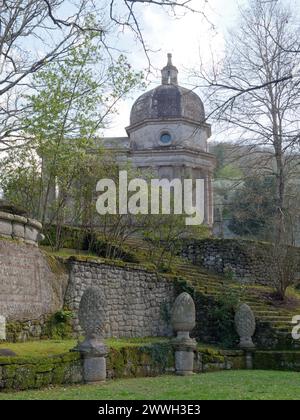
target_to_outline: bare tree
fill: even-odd
[[[62,7],[65,2],[61,0],[5,0],[0,2],[0,127],[0,151],[5,151],[20,144],[20,140],[24,140],[21,135],[23,127],[22,119],[27,108],[26,104],[21,98],[20,92],[30,86],[30,76],[50,62],[60,59],[75,45],[80,44],[82,31],[97,31],[101,38],[104,34],[104,29],[101,22],[94,21],[91,27],[87,18],[94,8],[92,0],[81,0],[76,3],[68,2],[70,11],[68,15],[64,14],[64,18],[55,18],[55,14],[63,14]]]
[[[274,176],[276,184],[276,241],[281,240],[287,219],[286,197],[288,181],[298,173],[298,165],[300,109],[299,97],[300,89],[300,79],[287,78],[300,68],[300,55],[289,50],[290,43],[297,43],[298,37],[291,22],[293,18],[292,12],[278,2],[265,2],[261,0],[251,0],[249,6],[241,11],[241,18],[240,27],[231,33],[228,42],[225,60],[220,66],[214,65],[212,78],[207,72],[201,71],[201,79],[209,88],[208,94],[219,120],[233,131],[235,137],[241,143],[248,145],[247,151],[248,159],[251,154],[251,170],[258,169],[260,173]],[[229,91],[235,92],[233,97]],[[273,84],[274,79],[279,82]]]
[[[277,85],[277,84],[293,80],[296,85],[300,82],[300,68],[296,65],[291,69],[283,74],[272,74],[269,80],[260,80],[250,81],[241,79],[239,84],[234,83],[230,80],[223,79],[220,75],[218,69],[218,63],[214,62],[214,68],[211,73],[207,73],[201,64],[201,68],[200,72],[203,80],[210,86],[223,91],[224,95],[223,107],[231,107],[237,99],[242,95],[264,89],[271,85]],[[290,12],[285,23],[289,26],[290,32],[294,35],[290,38],[280,39],[275,35],[273,26],[266,26],[263,28],[268,39],[281,50],[293,57],[298,61],[300,53],[300,33],[299,18],[296,17],[297,11]],[[249,0],[250,7],[260,9],[262,13],[265,8],[275,11],[285,7],[287,2],[282,0]],[[218,107],[212,110],[212,114],[222,110]],[[241,14],[242,18],[246,16],[246,7]],[[257,29],[261,29],[259,24],[257,21]]]
[[[281,243],[275,242],[271,244],[260,244],[260,246],[254,250],[253,254],[263,259],[266,278],[274,288],[276,295],[275,297],[280,300],[285,300],[288,287],[295,285],[299,269],[299,249],[282,242]]]

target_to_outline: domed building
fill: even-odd
[[[168,53],[168,63],[161,71],[161,85],[141,95],[132,106],[130,117],[130,125],[125,129],[129,137],[115,138],[104,138],[103,142],[106,148],[113,149],[118,155],[120,161],[129,160],[133,166],[142,169],[154,171],[161,178],[173,179],[180,178],[204,179],[204,195],[205,223],[211,227],[213,220],[213,204],[212,175],[215,164],[215,157],[209,153],[208,140],[211,134],[211,126],[206,123],[204,106],[199,96],[192,91],[178,85],[178,70],[172,63],[172,56]]]

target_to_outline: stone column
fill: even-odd
[[[212,226],[213,222],[213,192],[212,181],[212,177],[211,172],[207,171],[204,176],[204,187],[205,207],[205,218],[204,220],[207,225]]]
[[[106,379],[106,363],[107,349],[103,341],[103,334],[105,329],[106,319],[106,301],[103,293],[98,287],[89,287],[83,294],[80,303],[78,315],[80,325],[85,332],[86,336],[85,340],[72,351],[79,351],[84,359],[83,366],[84,383],[93,383],[103,381]]]
[[[208,209],[209,219],[208,221],[210,226],[214,225],[213,224],[213,190],[212,179],[212,175],[209,171],[208,178]]]
[[[195,307],[193,299],[188,293],[184,292],[177,297],[174,303],[172,313],[172,319],[171,319],[173,330],[178,334],[173,340],[173,344],[175,351],[175,370],[177,375],[185,376],[193,374],[194,356],[194,352],[196,348],[196,341],[190,337],[189,333],[195,327]]]

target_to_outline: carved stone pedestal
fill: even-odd
[[[175,352],[175,370],[177,375],[184,376],[192,375],[194,366],[194,352],[196,348],[196,341],[190,338],[186,339],[178,340],[178,338],[173,339],[173,344]]]
[[[253,369],[253,351],[245,351],[245,363],[246,369],[251,369],[249,370]]]
[[[104,381],[106,380],[106,363],[107,349],[101,340],[95,338],[91,338],[86,340],[78,346],[75,350],[80,352],[84,359],[83,366],[84,371],[83,374],[85,383],[92,383]]]

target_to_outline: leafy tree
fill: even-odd
[[[39,218],[39,202],[41,195],[41,190],[42,186],[41,179],[40,164],[36,155],[35,150],[27,147],[28,148],[20,148],[8,151],[5,157],[0,162],[0,185],[5,195],[6,200],[19,207],[24,209],[33,218]]]
[[[123,251],[123,246],[129,236],[141,231],[141,230],[149,216],[142,214],[124,214],[118,211],[120,202],[119,199],[119,195],[117,192],[116,197],[116,214],[109,214],[111,213],[101,214],[97,213],[95,218],[101,237],[107,245],[105,250],[107,258],[120,258]],[[123,165],[118,164],[112,155],[103,161],[105,174],[105,178],[113,180],[116,186],[116,192],[120,191],[120,183],[119,174],[120,170],[127,170],[127,175],[128,183],[133,179],[140,178],[147,179],[149,173],[145,172],[141,173],[140,169],[132,168],[130,163],[122,164]],[[128,193],[128,197],[129,199],[132,193]]]
[[[126,33],[131,32],[144,51],[150,68],[150,57],[151,46],[147,45],[140,23],[140,15],[138,10],[148,5],[172,11],[173,15],[179,17],[181,10],[188,12],[195,12],[204,15],[202,1],[198,8],[192,8],[191,0],[110,0],[75,0],[0,0],[0,7],[0,148],[1,152],[26,145],[28,139],[24,135],[24,116],[32,111],[27,103],[23,101],[23,92],[32,87],[33,75],[47,67],[49,63],[60,62],[65,59],[71,49],[80,47],[86,35],[97,34],[99,41],[103,47],[103,55],[115,65],[118,60],[115,45],[115,32],[119,33],[126,27]]]

